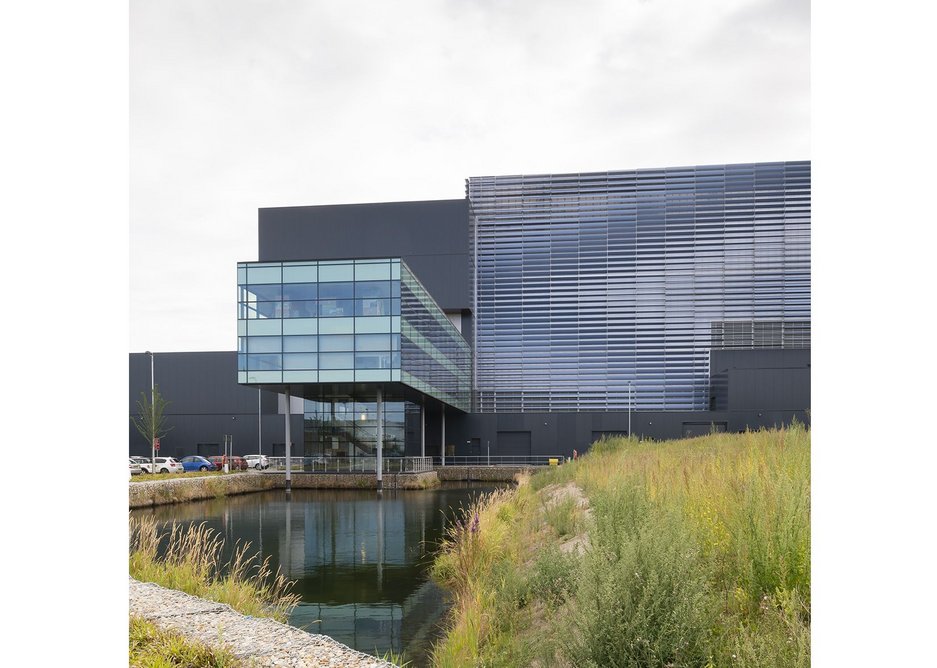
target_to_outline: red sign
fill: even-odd
[[[160,447],[160,440],[161,439],[157,438],[155,439],[154,440],[154,449],[158,451]]]

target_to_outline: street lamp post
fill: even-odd
[[[230,445],[229,460],[233,458],[233,446],[234,432],[235,430],[237,417],[232,415],[232,432],[230,441]]]
[[[151,444],[151,469],[150,473],[156,474],[155,459],[155,445],[156,435],[155,431],[156,427],[155,422],[155,395],[154,372],[154,355],[150,350],[145,353],[150,356],[151,376],[151,422],[150,426]]]

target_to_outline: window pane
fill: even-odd
[[[390,281],[362,281],[354,283],[355,298],[389,298],[391,295]]]
[[[355,301],[356,311],[355,315],[360,316],[378,316],[391,315],[390,309],[391,309],[390,299],[375,299],[369,298]]]
[[[281,283],[281,270],[280,266],[266,267],[260,267],[248,266],[247,271],[247,281],[251,284],[257,284],[262,283],[264,284]]]
[[[318,282],[318,267],[315,265],[308,265],[306,266],[283,266],[283,283]]]
[[[389,369],[391,366],[391,353],[386,353],[372,352],[370,353],[356,353],[355,358],[355,367],[359,369]]]
[[[339,282],[335,283],[323,284],[319,285],[319,299],[350,299],[354,297],[354,284],[350,282]]]
[[[280,352],[281,348],[281,338],[278,336],[255,336],[247,338],[248,353],[261,353]]]
[[[279,370],[281,367],[281,356],[277,354],[249,354],[247,357],[248,371],[257,370],[263,371],[266,370]]]
[[[354,315],[354,300],[350,299],[344,300],[338,300],[333,299],[329,300],[323,300],[319,301],[319,317],[348,317]]]
[[[284,369],[290,370],[311,369],[317,368],[317,355],[313,353],[290,353],[283,356]]]
[[[354,277],[354,268],[353,264],[329,264],[325,262],[321,262],[319,268],[319,283],[327,282],[348,281],[353,281]]]
[[[284,352],[317,352],[317,336],[286,336],[283,340],[283,348]]]
[[[321,369],[353,369],[354,357],[352,353],[325,353],[319,355],[319,365]]]
[[[390,278],[390,262],[369,263],[358,261],[355,265],[355,279],[359,281],[366,280],[385,280]]]
[[[317,302],[313,301],[284,301],[282,308],[282,317],[287,318],[296,318],[315,317],[317,313]]]
[[[313,300],[317,298],[317,283],[296,283],[294,284],[284,284],[282,288],[283,300]]]
[[[319,350],[323,352],[344,351],[349,351],[353,349],[353,335],[347,334],[345,335],[323,335],[319,337]]]
[[[356,336],[356,351],[385,351],[391,349],[391,338],[389,334],[365,334]]]

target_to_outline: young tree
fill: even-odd
[[[134,425],[138,431],[152,446],[155,439],[160,438],[170,431],[173,427],[169,425],[164,412],[170,402],[163,398],[157,385],[153,389],[152,401],[146,392],[141,392],[141,398],[137,402],[138,415],[132,418]],[[155,461],[151,461],[151,472],[156,473]]]

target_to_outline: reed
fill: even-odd
[[[293,584],[278,571],[273,572],[269,557],[261,560],[258,554],[250,552],[250,543],[237,544],[230,559],[223,560],[224,540],[204,524],[171,525],[168,531],[161,531],[154,519],[130,517],[130,552],[129,559],[130,575],[139,580],[153,582],[162,586],[226,604],[246,615],[267,617],[283,622],[301,598],[291,592]]]

